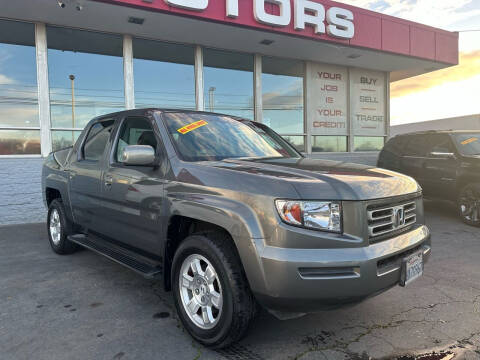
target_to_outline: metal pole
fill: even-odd
[[[214,112],[214,91],[217,89],[214,87],[210,87],[209,90],[209,110],[210,112]]]
[[[68,76],[71,81],[71,94],[72,112],[72,128],[75,128],[75,102],[74,87],[74,83],[75,77],[73,74]],[[74,141],[74,131],[72,131],[72,145]]]

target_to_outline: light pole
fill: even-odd
[[[209,108],[210,112],[213,112],[214,110],[214,91],[217,89],[214,87],[210,87],[209,90]]]
[[[75,76],[72,74],[68,76],[71,81],[71,95],[72,113],[72,128],[75,128],[75,101],[74,88],[74,84]],[[72,145],[74,141],[74,132],[72,129]]]

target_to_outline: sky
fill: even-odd
[[[391,83],[391,124],[393,125],[467,115],[480,114],[480,0],[339,0],[345,3],[447,30],[460,32],[459,46],[460,54],[460,62],[458,66],[448,68],[423,75]]]

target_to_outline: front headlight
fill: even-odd
[[[283,221],[291,225],[299,226],[311,229],[341,233],[341,204],[338,202],[312,201],[280,200],[276,200],[275,203],[278,213]]]

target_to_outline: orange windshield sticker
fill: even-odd
[[[200,120],[187,125],[183,127],[178,129],[177,131],[182,134],[185,134],[200,127],[204,126],[208,124],[205,120]]]
[[[462,145],[466,145],[473,142],[478,141],[478,138],[474,137],[467,139],[461,142]]]

